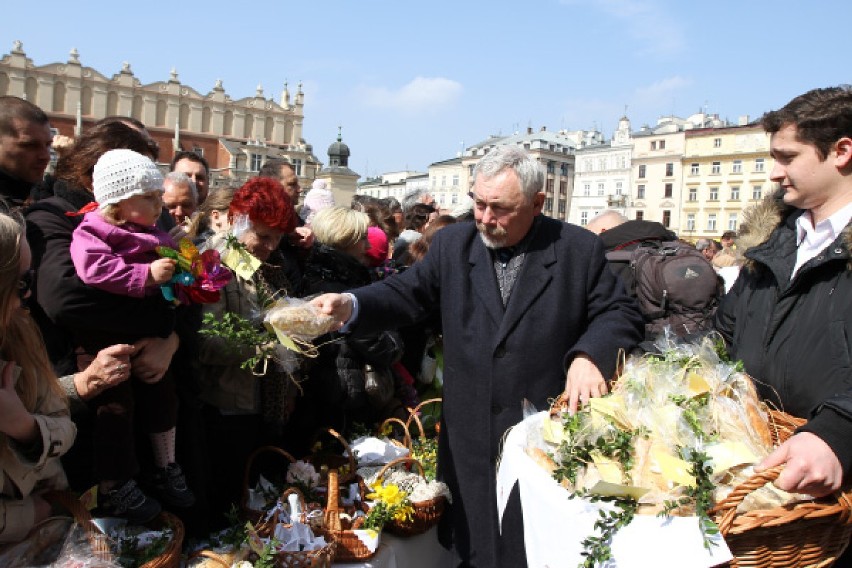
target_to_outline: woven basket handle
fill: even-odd
[[[415,422],[420,432],[419,436],[422,440],[426,438],[425,431],[422,422],[419,417],[419,414],[423,407],[429,404],[438,403],[442,403],[442,398],[435,398],[431,399],[428,399],[421,402],[415,407],[409,409],[410,414],[405,424],[408,431],[410,432],[412,421]]]
[[[338,440],[344,448],[344,451],[349,462],[349,473],[352,474],[357,471],[357,465],[354,453],[345,438],[334,429],[332,428],[320,428],[320,433],[324,432],[327,433]],[[319,436],[317,435],[315,439]]]
[[[783,464],[754,474],[733,489],[726,498],[716,504],[708,513],[717,518],[717,523],[722,534],[726,535],[730,530],[737,513],[737,508],[742,501],[751,493],[767,484],[776,480],[780,473],[784,468]]]
[[[407,423],[396,417],[389,417],[379,426],[377,433],[381,436],[382,432],[387,428],[392,432],[393,424],[395,424],[402,428],[404,435],[402,445],[410,450],[412,441]]]
[[[425,478],[425,474],[423,466],[417,459],[407,456],[394,459],[383,466],[376,475],[377,478],[383,478],[389,469],[396,466],[404,464],[416,465],[417,468],[421,477]]]
[[[91,545],[93,554],[98,560],[109,561],[113,560],[113,556],[110,550],[106,537],[92,521],[92,517],[89,511],[73,494],[66,490],[61,491],[57,490],[53,490],[44,493],[42,496],[49,502],[62,507],[69,511],[74,519],[81,527],[84,531]]]
[[[248,511],[249,489],[251,470],[255,460],[260,455],[266,453],[275,453],[280,455],[286,459],[291,464],[297,461],[291,454],[280,448],[275,446],[262,446],[255,450],[249,457],[246,462],[243,479],[241,504],[244,511]]]
[[[332,468],[328,473],[327,504],[325,513],[326,529],[333,531],[338,531],[342,530],[340,521],[339,486],[338,471]]]

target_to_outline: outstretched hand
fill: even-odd
[[[777,448],[755,468],[756,473],[784,463],[786,465],[773,484],[784,491],[808,494],[818,498],[832,493],[840,488],[843,476],[842,467],[837,457],[829,445],[815,434],[808,432],[801,432],[791,437]]]
[[[328,293],[319,296],[310,301],[310,304],[316,308],[322,315],[332,316],[337,324],[335,329],[339,329],[352,317],[353,307],[351,297],[345,294]]]

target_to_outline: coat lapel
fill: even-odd
[[[470,249],[469,257],[470,271],[470,277],[476,294],[490,316],[495,327],[499,327],[503,314],[503,307],[490,254],[477,236]]]

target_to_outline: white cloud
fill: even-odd
[[[635,94],[638,100],[645,103],[654,103],[659,104],[661,101],[665,102],[667,98],[691,85],[691,80],[680,76],[675,76],[666,78],[649,85],[637,88]]]
[[[686,41],[682,30],[683,26],[660,6],[656,0],[596,0],[592,3],[585,0],[561,0],[562,5],[579,6],[585,4],[590,7],[602,10],[611,16],[623,21],[626,25],[626,33],[644,46],[637,51],[641,55],[665,56],[678,53],[686,47]]]
[[[372,87],[362,86],[358,88],[358,94],[363,103],[369,106],[408,112],[436,111],[453,105],[461,95],[463,88],[461,84],[453,80],[440,77],[433,78],[417,77],[397,90],[392,90],[385,87]]]

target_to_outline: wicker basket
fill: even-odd
[[[70,512],[77,523],[83,528],[92,547],[92,552],[95,557],[102,560],[114,560],[106,538],[92,521],[91,513],[75,496],[66,491],[54,491],[44,495],[48,500],[65,508]],[[166,548],[159,556],[143,564],[140,568],[179,568],[181,561],[181,551],[185,532],[183,524],[180,519],[164,510],[157,518],[146,526],[155,529],[167,527],[172,529],[173,535]]]
[[[434,398],[432,399],[428,399],[421,402],[416,407],[409,409],[410,415],[405,423],[407,432],[412,432],[412,424],[416,424],[419,431],[419,438],[425,438],[426,434],[423,423],[420,417],[420,414],[424,407],[430,404],[442,404],[442,398]]]
[[[411,436],[407,424],[399,418],[394,417],[390,417],[380,424],[377,430],[377,437],[381,438],[386,437],[393,445],[411,450]],[[394,431],[396,427],[402,435],[402,439],[397,439],[396,435]]]
[[[328,474],[328,497],[325,515],[325,526],[332,534],[337,542],[337,547],[334,558],[335,562],[360,562],[368,559],[375,555],[377,548],[371,549],[361,540],[356,532],[358,524],[346,529],[341,522],[341,515],[339,489],[339,478],[336,470],[330,470]]]
[[[423,534],[438,523],[446,507],[447,501],[443,495],[426,501],[412,502],[413,513],[410,521],[402,521],[394,520],[385,527],[387,531],[398,536],[408,537]],[[390,468],[400,465],[416,466],[421,477],[425,478],[422,465],[418,460],[408,457],[395,459],[387,464],[378,472],[377,477],[382,478]]]
[[[831,497],[764,510],[759,510],[738,514],[736,508],[748,494],[777,478],[784,466],[778,466],[755,475],[737,487],[710,511],[735,558],[729,565],[740,568],[752,567],[779,568],[806,566],[828,566],[834,563],[847,546],[852,532],[852,493],[838,493]],[[783,442],[806,421],[778,411],[770,410],[770,423],[775,445]]]
[[[288,466],[296,461],[294,457],[284,450],[275,446],[262,446],[253,452],[246,461],[242,489],[242,495],[240,505],[240,511],[244,519],[255,522],[263,516],[264,512],[249,508],[249,495],[252,469],[255,461],[258,456],[269,453],[278,455],[284,458],[288,462]]]
[[[313,534],[324,537],[327,544],[322,549],[307,551],[285,551],[276,553],[275,561],[277,568],[309,568],[330,567],[334,558],[339,545],[337,541],[337,535],[323,528],[311,526]],[[259,524],[256,528],[257,535],[264,537],[269,537],[273,534],[277,524],[273,518]],[[306,507],[304,496],[298,489],[291,487],[284,491],[280,499],[285,504],[290,493],[298,495],[302,507],[303,515],[302,522],[305,522],[304,514]]]
[[[318,444],[321,435],[327,434],[334,438],[342,445],[345,455],[324,451],[314,452],[303,460],[312,464],[320,474],[320,486],[328,486],[328,475],[331,470],[338,470],[339,482],[344,483],[354,482],[357,478],[357,465],[354,453],[346,440],[335,430],[331,428],[322,428],[315,434],[312,446]],[[348,468],[342,475],[339,470],[344,467]]]

